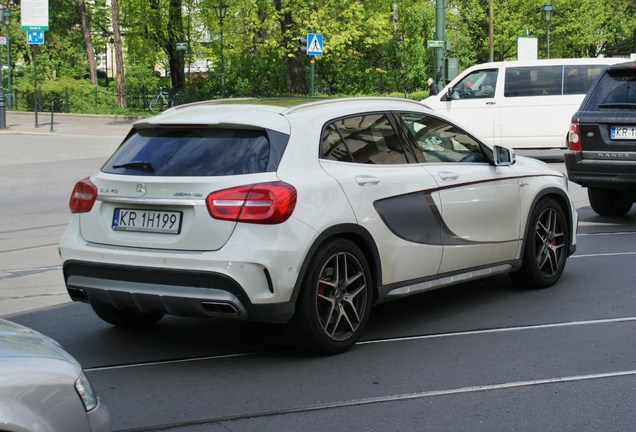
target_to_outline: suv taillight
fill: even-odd
[[[578,122],[571,123],[568,135],[568,143],[570,151],[582,151],[582,146],[580,134],[580,127]]]
[[[89,178],[85,178],[76,184],[71,195],[69,206],[72,213],[84,213],[89,212],[92,208],[97,196],[97,187],[91,182]]]
[[[291,185],[281,181],[273,182],[245,185],[210,193],[206,199],[207,208],[211,216],[216,219],[262,224],[278,224],[287,220],[291,215],[296,205],[297,193],[295,188]]]

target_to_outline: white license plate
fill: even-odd
[[[125,231],[147,232],[171,234],[180,234],[182,218],[182,212],[135,209],[116,208],[113,215],[112,226],[112,230]]]
[[[613,126],[610,130],[611,139],[618,140],[624,139],[625,140],[632,140],[636,139],[636,126],[620,126],[622,127]]]

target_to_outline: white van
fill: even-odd
[[[431,96],[421,101],[424,105],[452,117],[487,143],[522,149],[551,148],[567,148],[567,135],[572,115],[576,112],[590,86],[604,68],[610,64],[626,62],[627,58],[585,58],[581,59],[559,59],[497,62],[480,64],[468,68],[449,83],[438,95]]]

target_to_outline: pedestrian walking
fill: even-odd
[[[437,95],[439,93],[439,89],[437,85],[434,81],[432,77],[429,77],[427,81],[427,84],[429,88],[429,96]]]

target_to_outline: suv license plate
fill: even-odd
[[[636,126],[630,126],[626,127],[622,126],[621,127],[613,126],[610,130],[611,139],[616,140],[632,140],[636,139]]]
[[[113,215],[112,226],[112,230],[125,231],[146,232],[170,234],[179,234],[182,220],[182,212],[135,209],[116,208]]]

